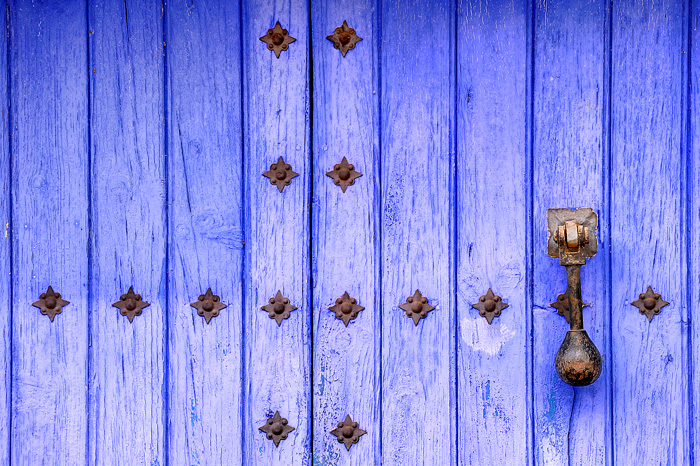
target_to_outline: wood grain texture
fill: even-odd
[[[170,464],[241,464],[241,443],[243,406],[241,372],[243,301],[241,280],[244,237],[242,223],[243,196],[242,189],[242,166],[240,6],[235,2],[213,0],[194,3],[182,0],[176,0],[167,4],[168,125],[169,192],[170,204],[170,401]],[[208,325],[190,304],[210,287],[226,306]]]
[[[453,188],[454,172],[454,57],[455,5],[450,2],[398,1],[383,3],[381,63],[382,69],[381,121],[382,247],[382,367],[383,459],[385,465],[446,465],[455,463],[456,450],[455,337],[453,212],[455,197]],[[416,326],[399,307],[418,288],[435,308]]]
[[[613,7],[612,93],[612,197],[611,201],[612,239],[612,314],[615,457],[617,461],[632,464],[687,464],[689,456],[688,382],[687,347],[686,269],[682,262],[685,245],[680,242],[679,231],[683,224],[679,185],[687,180],[681,178],[681,126],[685,114],[682,85],[684,81],[682,74],[687,23],[682,2],[633,2],[623,1]],[[651,285],[669,304],[650,322],[629,304]]]
[[[90,388],[90,462],[96,464],[118,460],[124,464],[163,464],[165,460],[164,443],[165,438],[164,393],[164,345],[166,298],[163,292],[165,273],[165,170],[163,112],[163,65],[161,5],[115,0],[106,2],[90,2],[89,16],[92,189],[92,235],[93,257],[91,274],[92,288]],[[132,287],[149,304],[132,323],[112,305]]]
[[[458,11],[457,152],[457,319],[459,464],[527,464],[529,451],[527,385],[527,348],[528,342],[526,292],[526,117],[527,11],[525,2],[505,0],[496,2],[460,2]],[[490,287],[509,305],[490,325],[472,306]]]
[[[245,194],[246,202],[244,300],[246,304],[244,330],[246,344],[244,358],[246,366],[244,395],[247,402],[244,425],[245,447],[243,463],[247,465],[308,465],[311,461],[311,302],[309,246],[309,212],[311,171],[310,132],[308,4],[300,0],[288,1],[267,0],[245,2],[243,7],[244,67],[244,126]],[[258,428],[277,411],[296,429],[277,448]],[[278,20],[295,40],[278,60],[260,39]],[[298,175],[282,193],[262,175],[281,155]],[[278,290],[297,308],[280,326],[261,309]]]
[[[533,181],[533,302],[534,349],[533,353],[535,464],[604,464],[610,431],[606,421],[609,417],[610,356],[607,352],[608,294],[608,256],[609,234],[606,217],[606,173],[608,166],[606,150],[607,138],[605,89],[607,85],[606,60],[606,2],[538,1],[535,6]],[[584,301],[591,306],[584,309],[584,326],[605,361],[602,377],[592,386],[575,389],[565,384],[556,373],[554,359],[570,325],[550,305],[566,288],[566,272],[557,259],[548,257],[546,251],[548,234],[546,221],[547,209],[590,207],[598,214],[598,252],[582,269],[582,293]]]
[[[13,216],[13,315],[12,465],[56,464],[84,464],[86,460],[87,420],[86,404],[88,325],[88,122],[86,3],[81,1],[61,4],[18,1],[10,6],[11,73]],[[31,304],[50,286],[70,303],[52,322]]]
[[[12,381],[11,351],[12,347],[12,302],[11,298],[12,286],[12,258],[11,254],[12,228],[11,165],[9,119],[9,92],[5,92],[0,98],[0,222],[4,227],[0,236],[0,272],[3,276],[0,280],[0,367],[2,371],[3,378],[0,388],[4,393],[0,397],[0,464],[10,464]],[[0,70],[0,88],[9,90],[8,73],[8,18],[5,14],[0,21],[0,26],[6,33],[0,35]],[[2,11],[8,12],[8,4],[4,0],[0,5]]]
[[[378,210],[373,207],[379,202],[378,155],[378,70],[376,13],[374,2],[369,0],[351,4],[338,0],[314,0],[311,4],[312,18],[314,70],[314,125],[313,222],[312,241],[314,300],[314,465],[362,465],[381,464],[379,407],[380,321],[378,258],[379,253]],[[367,432],[349,452],[330,432],[348,413]],[[344,57],[326,37],[346,21],[363,40]],[[346,291],[366,308],[347,327],[329,308]],[[362,175],[344,192],[326,174],[345,157]]]
[[[692,395],[689,415],[692,422],[690,450],[694,461],[700,451],[700,372],[697,368],[700,360],[700,292],[700,200],[697,195],[700,184],[700,110],[700,95],[697,91],[700,87],[700,2],[693,2],[689,14],[689,25],[684,43],[690,40],[686,64],[686,72],[689,85],[686,89],[688,127],[685,134],[686,147],[685,154],[686,175],[687,183],[684,191],[686,206],[685,239],[688,245],[688,317],[691,324],[689,372],[692,377]]]

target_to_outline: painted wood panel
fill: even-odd
[[[90,3],[89,15],[90,77],[91,190],[92,290],[90,350],[89,410],[90,416],[90,463],[100,465],[118,458],[125,464],[161,464],[165,463],[164,370],[165,298],[163,286],[165,261],[165,171],[163,115],[163,62],[161,8],[156,4],[148,6],[135,2],[115,1]],[[149,305],[131,322],[114,305],[131,287]]]
[[[690,349],[688,364],[688,372],[691,379],[689,413],[690,458],[693,462],[700,447],[700,373],[697,369],[697,364],[700,359],[700,326],[698,310],[700,306],[700,201],[697,194],[700,183],[700,111],[700,94],[695,90],[700,89],[700,48],[700,2],[689,3],[687,35],[683,41],[688,47],[685,57],[686,82],[685,109],[686,124],[684,138],[685,145],[682,163],[686,170],[685,190],[681,191],[686,202],[685,207],[686,222],[681,231],[684,233],[684,243],[688,245],[687,261],[688,273],[687,308],[690,325],[688,345]]]
[[[311,5],[313,40],[313,133],[313,228],[312,232],[314,336],[314,465],[364,465],[381,463],[380,389],[379,385],[381,304],[379,290],[379,232],[377,204],[379,200],[378,99],[377,12],[373,1],[352,3],[337,1],[313,1]],[[349,414],[367,432],[349,452],[330,432]],[[344,57],[326,37],[342,25],[345,20],[363,40]],[[347,326],[329,309],[346,291],[365,309]],[[327,175],[344,157],[363,175],[344,191]]]
[[[84,464],[87,458],[87,405],[86,400],[89,303],[88,298],[88,108],[86,4],[77,2],[63,4],[16,1],[10,7],[10,52],[13,216],[12,373],[12,464],[41,464],[47,461],[57,464]],[[52,322],[32,305],[49,286],[71,303]]]
[[[242,221],[243,204],[241,83],[240,6],[233,2],[215,0],[194,3],[178,0],[167,5],[168,131],[170,230],[170,350],[169,459],[171,464],[240,464],[243,408],[241,371],[243,304],[241,284],[244,240]],[[227,307],[207,324],[191,305],[210,288]]]
[[[622,1],[613,8],[612,91],[612,184],[611,201],[612,303],[612,314],[614,411],[613,415],[615,456],[620,461],[649,464],[684,464],[689,458],[687,322],[688,310],[685,305],[686,279],[683,250],[678,231],[683,225],[679,185],[685,182],[680,164],[683,115],[683,40],[687,22],[681,2],[632,2]],[[631,304],[650,285],[669,303],[651,323]],[[653,441],[649,437],[648,432],[654,432]]]
[[[382,3],[381,74],[381,145],[382,313],[382,440],[384,465],[455,464],[456,458],[455,328],[454,191],[454,59],[455,6],[452,2],[399,1]],[[418,288],[435,308],[417,326],[399,307]]]
[[[607,93],[606,45],[609,41],[606,2],[538,1],[535,5],[534,27],[533,152],[533,314],[534,452],[534,464],[605,464],[611,432],[609,424],[611,367],[608,348],[609,322],[608,228],[606,174],[608,168],[606,112],[608,108]],[[590,304],[583,311],[584,327],[603,357],[604,369],[598,382],[588,387],[574,388],[565,384],[556,373],[554,359],[570,325],[550,305],[566,288],[566,272],[557,259],[548,257],[546,252],[547,234],[546,209],[590,207],[598,214],[598,254],[581,267],[583,302]]]
[[[526,134],[526,70],[528,61],[527,36],[527,6],[525,2],[505,0],[498,2],[459,2],[457,37],[457,200],[457,343],[459,464],[527,464],[530,447],[527,388],[528,382],[528,308],[526,300],[527,169]],[[509,305],[491,324],[471,306],[490,288]]]
[[[244,394],[247,404],[244,416],[244,464],[268,466],[272,465],[311,464],[311,421],[311,326],[312,322],[309,245],[310,223],[309,218],[311,181],[309,71],[309,28],[308,5],[305,1],[246,1],[243,6],[244,100],[245,230],[244,288],[245,382]],[[277,448],[259,429],[277,410],[296,429]],[[259,40],[278,20],[295,40],[278,58]],[[281,192],[263,174],[282,156],[298,176]],[[296,309],[280,325],[261,309],[279,290]]]
[[[9,118],[10,100],[8,65],[8,34],[0,34],[0,71],[0,88],[8,90],[0,98],[0,221],[3,226],[3,232],[0,238],[0,272],[3,276],[0,280],[0,365],[2,369],[3,381],[0,386],[3,391],[3,395],[0,399],[0,463],[10,464],[10,460],[12,388],[12,290],[12,208],[11,181],[10,124]],[[0,21],[0,26],[8,33],[8,18],[5,14]],[[1,2],[0,7],[5,12],[9,11],[7,2]]]

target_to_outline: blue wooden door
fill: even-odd
[[[0,216],[5,226],[0,241],[0,358],[5,374],[0,402],[0,463],[16,465],[504,465],[694,465],[700,400],[697,310],[700,303],[700,207],[694,189],[700,182],[697,98],[700,6],[691,1],[511,0],[258,0],[176,0],[165,3],[107,0],[100,2],[6,0],[0,48]],[[547,209],[585,207],[597,211],[599,252],[581,269],[585,327],[603,357],[603,373],[592,386],[573,388],[558,378],[553,360],[569,325],[550,305],[566,287],[565,270],[547,254]],[[650,286],[669,304],[650,320],[631,304]],[[508,305],[490,324],[473,306],[490,289]],[[69,304],[46,308],[51,296]],[[339,40],[351,27],[355,39]]]

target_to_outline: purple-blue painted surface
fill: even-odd
[[[520,464],[694,465],[698,434],[700,331],[694,319],[700,300],[700,205],[693,193],[700,182],[697,97],[700,10],[696,2],[521,0],[280,1],[179,0],[151,5],[133,1],[39,2],[15,0],[6,5],[7,34],[0,39],[0,77],[6,91],[0,99],[0,272],[0,364],[5,375],[0,400],[0,463],[17,465],[142,464],[153,465],[425,465]],[[603,356],[604,373],[593,386],[573,389],[558,379],[552,362],[568,326],[550,305],[565,288],[565,270],[545,254],[547,208],[592,206],[599,213],[599,253],[582,269],[585,326]],[[650,284],[670,303],[650,322],[629,304]],[[71,303],[52,322],[31,305],[50,284]],[[470,306],[490,287],[510,305],[490,325]],[[349,451],[329,433],[348,413],[368,432]],[[131,286],[151,304],[131,323],[111,305]],[[398,306],[418,288],[436,308],[416,326]],[[277,410],[296,429],[277,447],[257,429]],[[347,290],[365,309],[347,327],[327,308]],[[262,174],[282,155],[298,175],[281,194]],[[364,175],[344,192],[325,174],[345,156]],[[295,40],[278,60],[260,39],[278,20]],[[345,21],[363,38],[344,58],[326,37]],[[208,325],[190,305],[210,287],[226,306]],[[297,308],[280,326],[260,309],[279,289]]]

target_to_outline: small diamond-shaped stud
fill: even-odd
[[[419,321],[427,316],[427,313],[435,309],[436,308],[428,303],[427,298],[423,297],[420,291],[416,290],[413,296],[409,296],[404,304],[398,306],[405,311],[407,316],[412,318],[416,326],[418,325]]]
[[[329,177],[333,178],[335,184],[341,187],[342,191],[345,192],[347,187],[353,185],[356,179],[362,176],[362,173],[355,171],[354,165],[348,163],[347,158],[343,157],[342,161],[334,166],[334,169],[326,173]]]
[[[269,299],[269,303],[266,305],[260,308],[268,313],[270,318],[276,320],[279,327],[283,320],[289,318],[290,312],[298,308],[290,304],[290,300],[282,295],[280,290],[278,290],[276,296]]]
[[[40,299],[32,304],[35,307],[39,308],[42,315],[47,315],[52,323],[56,315],[60,314],[62,312],[62,308],[70,303],[63,299],[59,293],[54,292],[53,288],[49,286],[46,292],[40,295]]]
[[[347,291],[340,298],[336,299],[336,305],[329,307],[329,310],[333,311],[338,319],[341,319],[347,328],[350,321],[356,318],[361,311],[365,309],[363,306],[358,305],[355,298],[350,297]]]
[[[269,178],[271,184],[276,185],[281,193],[284,188],[289,185],[292,179],[299,175],[293,171],[292,172],[291,166],[285,162],[281,156],[280,156],[277,162],[272,164],[269,170],[263,173],[263,176]]]
[[[112,304],[112,305],[120,310],[121,315],[128,317],[130,323],[133,323],[135,316],[141,315],[143,308],[150,306],[149,303],[142,301],[141,295],[134,293],[133,288],[131,286],[126,294],[121,295],[120,300]]]
[[[346,20],[343,24],[335,29],[332,35],[327,36],[327,39],[333,42],[335,48],[341,51],[343,57],[345,57],[348,51],[355,48],[356,43],[363,40],[361,37],[357,36],[355,30],[349,26]]]
[[[208,288],[205,294],[199,296],[198,300],[190,304],[190,306],[198,310],[198,315],[203,316],[207,324],[209,324],[212,318],[218,316],[220,310],[226,308],[225,304],[221,303],[218,295],[214,295],[210,287]]]
[[[351,416],[348,413],[344,421],[338,423],[337,428],[331,431],[331,434],[336,436],[339,443],[343,443],[348,451],[354,443],[358,443],[361,436],[366,434],[365,430],[359,428],[359,424],[352,420]]]
[[[296,429],[288,425],[287,419],[281,417],[278,411],[276,411],[273,417],[267,419],[266,423],[258,429],[265,433],[267,438],[268,439],[273,441],[276,447],[278,447],[281,441],[287,439],[289,433]]]
[[[478,310],[480,315],[486,319],[490,326],[494,317],[500,316],[502,310],[508,307],[508,304],[503,302],[500,296],[494,294],[490,287],[486,294],[481,296],[478,302],[471,306]]]
[[[651,286],[649,286],[646,292],[639,295],[639,299],[630,304],[638,308],[640,313],[647,316],[650,323],[654,316],[659,314],[663,307],[670,303],[660,298],[660,294],[655,292]]]
[[[557,301],[550,303],[553,308],[557,309],[559,315],[564,316],[567,323],[570,323],[570,317],[571,313],[570,302],[569,296],[565,293],[558,295]],[[582,308],[588,307],[590,305],[583,302]]]
[[[282,51],[287,51],[289,44],[290,44],[296,41],[296,39],[290,36],[287,30],[282,28],[278,20],[274,28],[268,30],[267,34],[261,37],[260,40],[266,43],[268,49],[274,52],[277,58],[279,58]]]

